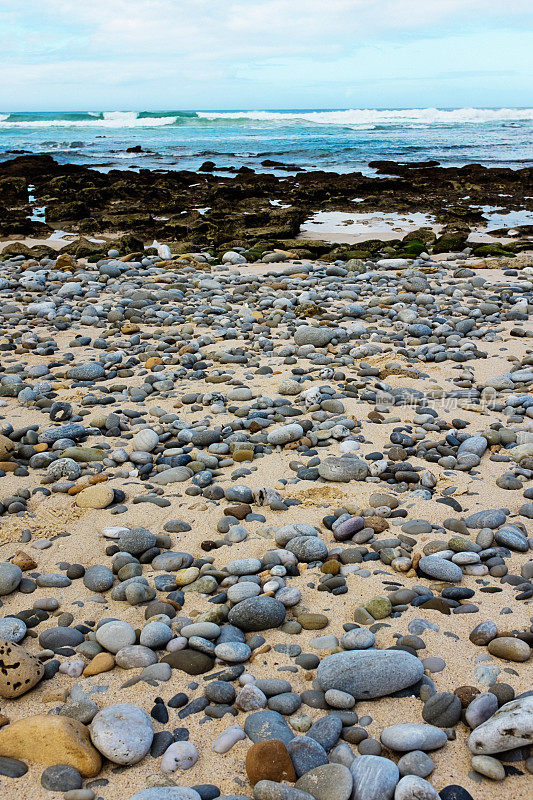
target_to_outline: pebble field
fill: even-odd
[[[469,250],[401,258],[305,259],[274,247],[255,261],[246,249],[178,254],[161,245],[134,252],[117,249],[91,261],[65,252],[36,258],[5,251],[0,265],[0,792],[5,800],[26,796],[41,800],[488,800],[530,798],[533,791],[533,325],[533,252],[482,258]]]

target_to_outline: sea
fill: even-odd
[[[244,166],[277,174],[288,173],[283,169],[274,169],[264,161],[283,162],[293,173],[301,169],[330,171],[340,173],[359,171],[369,175],[376,174],[369,162],[380,160],[407,162],[434,160],[445,166],[460,166],[472,163],[516,169],[533,165],[533,108],[415,108],[409,109],[282,110],[276,111],[156,111],[0,112],[0,161],[21,153],[50,154],[59,162],[87,165],[103,171],[114,169],[149,169],[196,170],[205,161],[213,161],[221,175],[229,169]],[[141,147],[141,152],[126,152],[133,147]]]

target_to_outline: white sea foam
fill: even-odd
[[[101,119],[98,112],[88,112],[87,115],[95,118],[76,120],[59,118],[42,120],[43,119],[24,120],[10,119],[10,115],[0,115],[0,129],[27,128],[108,128],[134,128],[157,127],[171,125],[175,123],[178,117],[174,116],[152,117],[139,117],[137,112],[104,112]]]
[[[420,108],[400,110],[357,109],[339,111],[299,111],[279,112],[257,111],[215,112],[196,112],[199,118],[210,120],[227,119],[285,123],[309,123],[339,125],[354,127],[371,128],[381,125],[423,126],[439,124],[457,125],[462,123],[477,124],[496,122],[533,121],[533,108],[520,109],[506,108],[493,109],[461,108],[445,110],[434,108]]]

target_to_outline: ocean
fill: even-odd
[[[422,108],[418,109],[381,109],[266,111],[147,111],[0,113],[0,160],[11,158],[20,151],[36,154],[50,154],[61,163],[85,164],[104,171],[114,168],[187,169],[196,171],[203,161],[212,160],[221,172],[230,167],[248,166],[258,171],[283,172],[262,164],[266,159],[283,162],[297,169],[323,170],[341,173],[355,171],[374,174],[368,164],[374,160],[415,161],[435,160],[446,166],[459,166],[469,163],[516,168],[533,165],[533,108],[451,109]],[[143,152],[125,152],[139,145]]]

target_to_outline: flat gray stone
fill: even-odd
[[[295,737],[282,715],[275,711],[267,710],[262,710],[250,714],[246,719],[244,725],[244,730],[247,735],[254,743],[271,739],[278,739],[286,745]]]
[[[434,555],[421,557],[418,567],[427,575],[437,580],[441,580],[449,582],[458,582],[462,580],[463,574],[460,566],[452,562]]]
[[[352,800],[391,800],[399,778],[398,766],[388,759],[372,755],[364,755],[354,759],[350,767],[350,771],[353,778],[353,787]]]
[[[385,728],[382,732],[380,738],[383,745],[391,750],[399,752],[407,752],[415,750],[420,750],[424,751],[437,749],[444,746],[447,742],[447,738],[446,734],[443,730],[432,725],[411,723],[402,723]]]
[[[388,695],[411,686],[423,676],[423,666],[419,659],[409,653],[398,650],[382,650],[368,649],[366,650],[354,650],[343,653],[338,653],[328,656],[321,661],[317,671],[317,681],[323,690],[336,689],[347,692],[357,699],[369,699]]]
[[[315,768],[299,778],[295,785],[296,788],[309,793],[317,800],[349,800],[352,791],[353,781],[352,775],[349,769],[342,764],[328,763]]]

